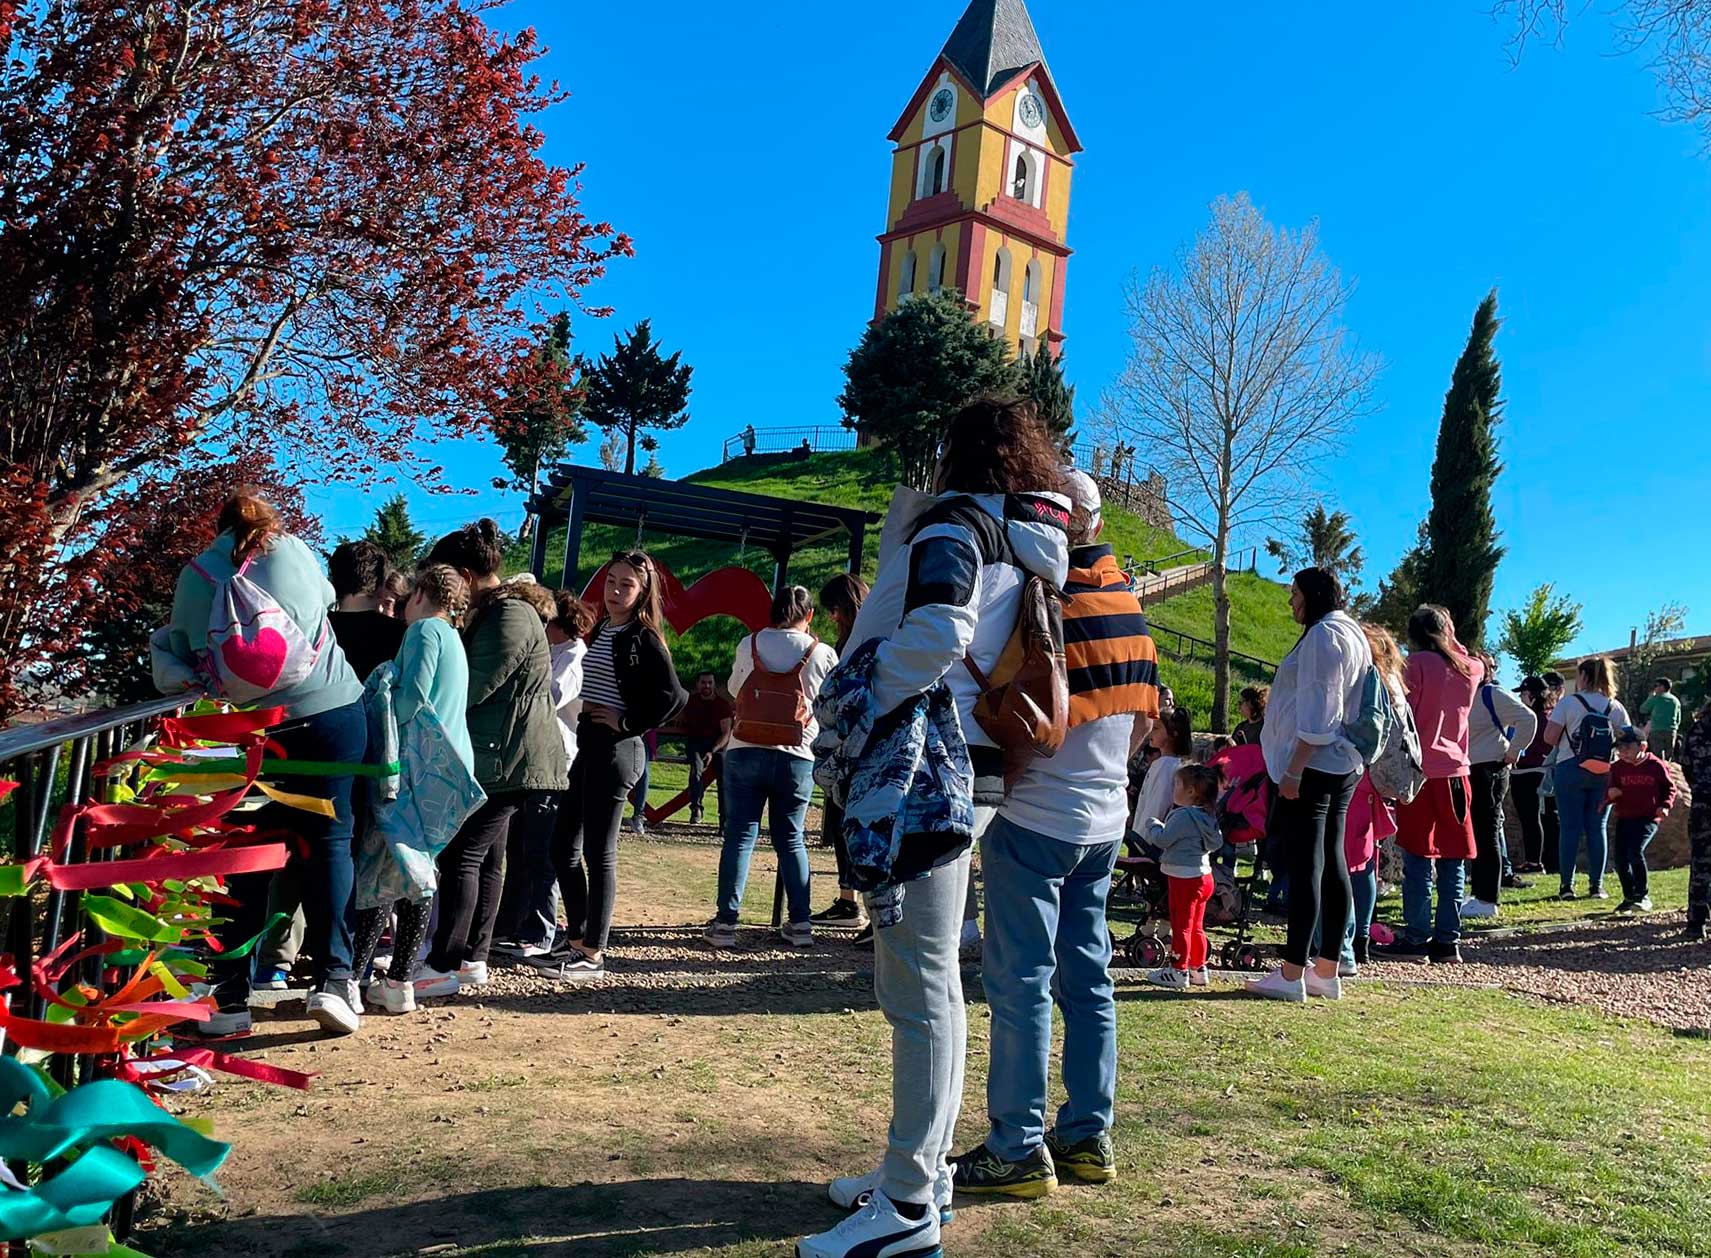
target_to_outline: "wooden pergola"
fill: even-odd
[[[848,571],[860,573],[867,527],[881,518],[864,510],[786,499],[565,463],[550,471],[528,503],[528,510],[537,517],[530,567],[538,579],[544,577],[549,532],[562,521],[566,524],[562,586],[577,589],[583,530],[589,524],[624,526],[644,532],[756,546],[774,557],[774,590],[788,583],[791,556],[805,547],[825,542],[841,533],[847,536]]]

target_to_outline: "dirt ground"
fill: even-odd
[[[688,1253],[733,1245],[753,1255],[790,1253],[787,1241],[840,1216],[824,1200],[822,1184],[833,1175],[867,1168],[882,1146],[890,1083],[887,1032],[872,1002],[871,955],[827,932],[811,952],[777,946],[764,926],[745,927],[738,950],[715,954],[699,942],[700,923],[710,916],[718,855],[711,843],[626,840],[610,974],[603,982],[573,987],[522,965],[497,970],[492,985],[401,1018],[368,1017],[359,1036],[328,1041],[305,1021],[301,994],[292,994],[258,1016],[256,1033],[239,1051],[318,1076],[308,1094],[221,1077],[215,1089],[174,1108],[210,1122],[235,1150],[219,1177],[223,1199],[181,1175],[161,1175],[141,1213],[141,1245],[155,1256],[245,1254],[246,1258],[366,1258],[385,1254],[591,1256]],[[1643,924],[1602,924],[1481,941],[1470,946],[1471,965],[1435,967],[1373,966],[1376,977],[1485,986],[1493,983],[1556,1000],[1582,1001],[1684,1029],[1711,1024],[1711,972],[1697,953],[1665,942],[1680,915],[1664,914]],[[773,867],[768,851],[757,852],[746,903],[745,923],[769,918]],[[957,1253],[985,1253],[979,1237],[1020,1206],[977,1210],[957,1226]],[[987,1009],[970,1003],[971,1058],[984,1059]],[[816,909],[832,884],[829,853],[815,848]],[[964,1117],[969,1144],[980,1134],[965,1115],[984,1109],[972,1081]],[[1244,1208],[1210,1200],[1211,1218]],[[970,971],[970,1001],[978,1002],[978,978]]]

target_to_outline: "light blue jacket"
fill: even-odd
[[[424,708],[432,709],[453,749],[473,774],[474,756],[466,722],[469,676],[467,656],[460,635],[446,620],[436,617],[414,621],[407,630],[398,655],[395,703],[397,723],[403,728]]]
[[[253,559],[245,575],[270,594],[312,643],[325,640],[311,672],[301,683],[274,691],[255,702],[254,707],[284,706],[288,718],[308,717],[356,702],[362,697],[362,686],[327,626],[327,612],[335,597],[317,556],[297,537],[282,534]],[[167,632],[159,643],[170,657],[190,671],[199,667],[204,656],[214,586],[188,564],[180,573]],[[220,582],[234,575],[233,534],[225,531],[194,561],[213,579]],[[156,664],[156,680],[163,690],[167,689],[169,673]]]

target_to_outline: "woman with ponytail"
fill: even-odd
[[[500,907],[507,838],[511,823],[534,792],[563,792],[568,784],[567,758],[553,701],[551,652],[543,620],[532,603],[533,587],[502,583],[503,545],[496,521],[485,518],[438,539],[424,565],[448,564],[457,570],[472,593],[463,636],[468,663],[467,725],[474,756],[476,778],[489,799],[467,820],[439,857],[440,901],[437,928],[424,966],[417,972],[414,995],[419,998],[442,996],[489,982],[488,963]]]
[[[285,718],[269,732],[287,759],[357,765],[368,749],[361,685],[330,631],[327,612],[335,596],[314,551],[284,530],[278,511],[255,490],[242,488],[227,501],[216,520],[216,539],[179,574],[168,631],[158,636],[156,682],[168,693],[193,680],[247,708],[283,708]],[[353,775],[273,778],[283,790],[330,800],[332,818],[272,803],[254,815],[258,830],[285,830],[298,837],[291,860],[301,862],[306,950],[316,961],[308,1012],[329,1033],[348,1034],[359,1028],[357,992],[352,973],[352,940],[347,920],[353,877]],[[253,956],[213,962],[209,973],[219,1012],[200,1027],[204,1034],[224,1037],[249,1033]],[[262,931],[271,873],[232,876],[227,889],[237,902],[214,934],[225,953]],[[230,607],[240,608],[238,622],[227,615]]]

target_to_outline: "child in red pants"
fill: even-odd
[[[1177,770],[1173,787],[1173,809],[1162,822],[1154,821],[1148,839],[1160,849],[1159,866],[1167,881],[1172,937],[1172,963],[1147,975],[1149,983],[1177,990],[1206,985],[1209,942],[1204,929],[1205,909],[1214,889],[1209,855],[1222,847],[1224,840],[1213,815],[1220,784],[1220,771],[1214,766],[1189,764]]]

